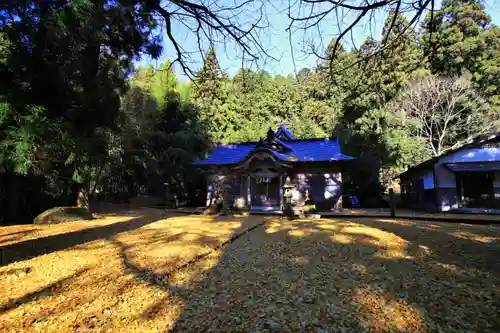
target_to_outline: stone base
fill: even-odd
[[[319,214],[303,214],[299,215],[299,218],[316,219],[320,219],[321,217],[321,215]]]

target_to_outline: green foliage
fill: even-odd
[[[173,72],[171,63],[168,61],[165,63],[161,64],[157,71],[155,73],[151,82],[151,91],[152,95],[157,102],[160,109],[164,108],[167,101],[168,103],[168,92],[176,89],[178,84],[176,77]]]
[[[34,5],[28,12],[16,7],[10,8],[10,14],[22,16],[22,21],[8,21],[2,27],[2,31],[9,43],[5,62],[1,69],[3,77],[9,79],[1,86],[1,94],[12,110],[9,130],[15,138],[26,142],[16,144],[16,149],[8,149],[4,156],[10,156],[9,161],[13,168],[26,170],[25,166],[35,166],[25,161],[40,159],[36,156],[36,147],[27,149],[34,144],[33,137],[39,139],[36,144],[43,148],[48,160],[59,160],[60,156],[53,156],[48,153],[74,155],[69,164],[76,169],[94,159],[94,153],[101,155],[105,142],[88,142],[87,137],[95,136],[101,128],[112,128],[119,106],[119,93],[125,89],[124,80],[133,58],[150,44],[148,30],[154,27],[155,22],[129,4],[85,1],[77,1],[61,6]],[[50,134],[46,129],[28,125],[32,123],[44,123],[57,123],[59,135],[43,137],[39,132]],[[69,144],[61,140],[69,139]]]
[[[458,78],[471,84],[471,94],[463,95],[457,104],[446,102],[446,93],[439,93],[440,103],[431,107],[437,119],[444,119],[439,110],[457,110],[475,120],[464,127],[459,120],[452,120],[447,139],[440,142],[439,152],[452,148],[460,140],[484,129],[499,130],[500,105],[500,29],[492,24],[479,1],[446,0],[431,20],[430,15],[424,20],[421,32],[414,30],[404,16],[391,11],[384,22],[381,40],[367,38],[358,49],[348,50],[340,43],[332,60],[319,62],[316,68],[301,68],[295,76],[271,76],[268,72],[242,69],[231,78],[221,70],[214,49],[209,49],[196,80],[180,84],[168,60],[158,67],[138,68],[128,80],[134,58],[146,53],[156,57],[161,51],[156,20],[152,8],[155,2],[105,1],[79,0],[37,4],[31,1],[7,4],[0,13],[0,164],[9,184],[24,184],[22,178],[41,177],[43,192],[52,197],[75,197],[75,183],[89,197],[96,191],[106,196],[129,197],[136,195],[152,195],[170,200],[188,200],[186,193],[196,193],[203,189],[203,178],[190,163],[205,153],[208,147],[217,143],[256,141],[266,136],[267,131],[280,125],[287,125],[297,138],[338,137],[345,153],[359,158],[350,169],[351,186],[364,193],[376,193],[389,186],[394,175],[436,153],[419,131],[429,117],[419,118],[403,112],[400,102],[407,94],[415,93],[417,84],[433,77]],[[330,59],[337,40],[331,40],[325,51],[326,59]],[[9,192],[12,198],[22,197],[21,185]]]
[[[476,1],[445,0],[440,10],[436,12],[432,21],[429,15],[423,23],[424,31],[422,35],[423,48],[429,51],[429,61],[431,70],[436,74],[450,76],[460,76],[464,74],[469,74],[471,79],[491,104],[491,111],[496,113],[500,112],[500,52],[500,28],[492,25],[490,17],[485,13],[483,3]]]
[[[105,160],[107,153],[107,132],[116,130],[115,121],[120,105],[120,94],[126,90],[125,79],[132,67],[132,59],[152,48],[159,42],[152,33],[156,25],[152,13],[128,1],[90,1],[82,0],[67,2],[13,2],[3,7],[0,13],[0,119],[0,135],[2,143],[0,147],[0,162],[10,178],[15,178],[22,174],[46,177],[48,183],[61,184],[60,179],[68,180],[64,186],[71,187],[73,182],[78,182],[83,189],[88,189]],[[19,207],[11,206],[7,214],[14,216]],[[24,189],[16,189],[20,193],[10,193],[15,197],[24,195]]]
[[[333,60],[319,63],[317,69],[299,69],[296,78],[278,75],[272,78],[268,73],[242,69],[229,81],[220,71],[215,53],[210,49],[198,78],[193,84],[192,102],[200,107],[203,121],[207,126],[213,141],[222,143],[248,141],[256,141],[265,136],[268,129],[283,124],[287,125],[298,138],[324,137],[335,136],[339,138],[345,152],[359,158],[355,167],[351,168],[351,177],[358,188],[373,191],[390,185],[393,177],[410,166],[429,158],[432,154],[423,138],[415,134],[415,126],[420,126],[417,120],[402,117],[394,102],[401,96],[403,90],[407,89],[420,79],[428,77],[433,73],[447,76],[458,73],[469,73],[471,79],[489,98],[485,106],[483,96],[467,98],[470,104],[467,108],[484,117],[489,124],[487,128],[493,130],[498,127],[492,126],[499,99],[496,92],[498,85],[498,29],[490,24],[490,20],[479,3],[458,1],[446,1],[435,17],[433,41],[438,43],[437,48],[428,46],[429,35],[428,22],[424,24],[424,31],[420,34],[412,28],[404,15],[390,12],[384,24],[381,42],[369,37],[358,50],[346,51],[340,42]],[[479,133],[481,129],[469,126],[468,132],[456,127],[451,129],[453,139],[446,143],[445,150],[475,131]],[[325,51],[325,59],[330,59],[336,40],[331,40]],[[394,46],[382,49],[382,44]],[[465,62],[460,56],[468,57]]]
[[[186,85],[179,86],[175,75],[171,70],[170,62],[162,63],[156,71],[152,66],[145,68],[139,68],[130,80],[130,87],[122,98],[121,110],[118,119],[119,132],[110,138],[110,149],[102,183],[103,192],[118,197],[130,197],[138,195],[153,195],[170,201],[175,197],[179,200],[186,200],[188,194],[195,193],[201,179],[199,172],[191,165],[194,160],[202,157],[209,144],[205,128],[201,123],[199,109],[187,101],[189,89]]]

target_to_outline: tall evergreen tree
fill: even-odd
[[[202,121],[206,124],[209,132],[213,137],[216,142],[221,142],[224,137],[224,133],[234,119],[233,114],[228,114],[223,112],[223,107],[226,97],[225,91],[227,82],[222,73],[214,49],[210,48],[206,55],[204,63],[193,85],[192,98],[195,103],[200,109],[201,117]]]
[[[491,22],[491,17],[485,13],[483,4],[476,0],[445,0],[440,10],[435,13],[432,21],[429,14],[423,24],[424,32],[422,38],[424,49],[428,51],[431,70],[435,74],[449,76],[455,76],[468,75],[479,91],[483,92],[490,103],[490,112],[500,112],[500,66],[500,28],[495,26]]]
[[[479,1],[473,0],[444,0],[441,9],[435,12],[432,22],[429,14],[423,24],[424,28],[423,38],[424,48],[429,51],[431,67],[434,73],[451,76],[461,75],[466,70],[470,72],[477,71],[480,54],[484,47],[484,43],[485,31],[491,27],[491,18],[484,12],[484,7]]]
[[[177,79],[172,69],[172,65],[170,61],[166,61],[159,66],[154,75],[152,82],[151,92],[158,104],[160,109],[163,109],[167,102],[168,104],[169,93],[175,91],[178,85]]]
[[[416,78],[429,74],[426,62],[421,60],[425,58],[423,51],[419,44],[418,36],[404,15],[390,11],[383,28],[382,35],[383,43],[393,45],[392,47],[381,51],[379,64],[381,68],[376,68],[375,71],[380,77],[380,87],[381,91],[384,96],[384,103],[392,100],[407,83]]]

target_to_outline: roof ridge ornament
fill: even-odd
[[[273,128],[269,128],[269,129],[266,136],[266,140],[267,142],[271,142],[275,140],[273,139],[276,138],[276,133],[271,129]]]
[[[295,136],[292,133],[285,124],[283,124],[283,123],[279,125],[275,133],[275,137],[284,141],[291,140],[296,140]]]

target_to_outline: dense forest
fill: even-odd
[[[274,76],[262,70],[241,69],[232,77],[221,70],[214,49],[209,49],[203,65],[191,81],[180,83],[168,61],[157,67],[133,68],[134,60],[145,53],[157,58],[162,48],[153,32],[157,23],[145,8],[139,16],[112,6],[93,6],[84,1],[78,6],[57,9],[43,6],[33,7],[34,13],[18,21],[16,9],[2,11],[0,37],[0,178],[0,220],[28,221],[50,206],[79,204],[87,207],[94,198],[122,202],[140,195],[159,197],[164,200],[196,204],[203,202],[204,180],[202,173],[191,165],[192,161],[203,156],[216,143],[255,141],[280,124],[286,124],[298,138],[337,137],[345,154],[358,157],[345,190],[377,195],[391,185],[391,179],[409,166],[452,149],[471,136],[500,129],[500,28],[494,26],[480,1],[445,0],[441,8],[423,19],[418,29],[413,29],[405,16],[395,11],[389,12],[380,39],[367,38],[358,49],[343,47],[343,41],[332,40],[315,68],[297,69],[296,75]]]

